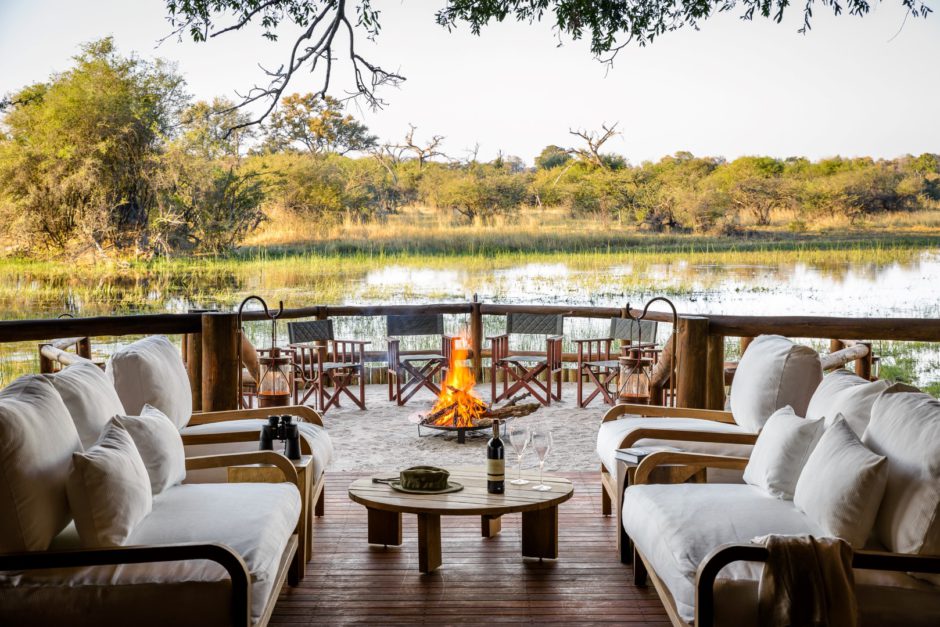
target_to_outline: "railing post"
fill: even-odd
[[[866,355],[855,360],[855,374],[860,377],[870,381],[872,378],[873,357],[872,342],[857,342],[868,347],[868,351]]]
[[[707,366],[706,389],[706,399],[705,408],[719,410],[724,409],[725,397],[724,374],[724,360],[725,356],[724,345],[724,336],[718,335],[709,335],[707,341]]]
[[[83,337],[78,340],[76,347],[76,351],[78,355],[86,359],[91,360],[92,358],[91,342],[89,337]]]
[[[202,330],[201,337],[202,366],[201,397],[203,411],[212,411],[233,410],[238,408],[238,399],[240,392],[238,388],[239,361],[238,340],[238,316],[234,313],[203,313],[201,319]]]
[[[40,372],[42,374],[49,374],[55,372],[55,362],[43,355],[42,350],[44,346],[48,346],[50,343],[42,343],[38,345]]]
[[[830,353],[834,353],[845,348],[845,343],[838,339],[830,339],[830,343],[829,348]]]
[[[752,337],[740,337],[739,339],[740,355],[743,356],[748,347],[754,338]]]
[[[708,359],[708,321],[707,317],[691,316],[680,316],[678,322],[678,365],[677,406],[691,408],[705,408],[706,402]]]
[[[483,335],[483,328],[481,308],[481,304],[478,299],[478,295],[474,294],[471,304],[470,319],[470,341],[472,353],[472,363],[475,377],[478,381],[482,381],[483,371],[482,365]]]
[[[187,373],[192,393],[192,408],[194,412],[202,411],[202,378],[203,366],[202,333],[186,334],[183,338],[183,344],[185,347]]]

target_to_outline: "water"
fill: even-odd
[[[234,308],[247,294],[258,293],[275,306],[280,299],[289,307],[319,304],[355,304],[447,302],[467,301],[476,293],[483,302],[560,304],[622,307],[628,303],[637,307],[657,294],[669,297],[683,313],[940,318],[940,253],[928,250],[878,262],[839,261],[837,254],[817,262],[778,260],[772,263],[719,263],[699,255],[690,260],[674,253],[664,260],[611,255],[588,259],[558,255],[532,262],[522,260],[464,261],[459,258],[448,264],[436,259],[381,265],[376,261],[329,264],[322,263],[278,265],[255,262],[194,269],[88,275],[66,271],[44,276],[24,270],[0,272],[0,307],[4,319],[49,318],[67,311],[77,316],[145,312],[177,312],[206,307]],[[910,380],[924,385],[940,381],[940,354],[935,346],[912,343],[878,343],[875,350],[886,356],[881,365],[903,369]],[[336,321],[337,335],[372,340],[372,349],[384,348],[384,319],[343,318]],[[35,343],[4,345],[0,357],[4,379],[36,368]],[[605,337],[609,322],[572,318],[565,321],[566,350],[572,350],[571,338]],[[488,317],[484,320],[486,335],[501,333],[504,323],[501,317]],[[105,356],[127,339],[95,341],[96,351]],[[447,332],[458,333],[466,323],[466,315],[446,317]],[[248,332],[263,344],[264,327],[255,323]],[[417,347],[418,340],[409,340],[404,347]],[[660,339],[670,331],[661,324]],[[736,348],[729,342],[730,355]]]

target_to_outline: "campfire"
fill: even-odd
[[[441,393],[431,411],[420,418],[420,425],[434,428],[468,430],[485,428],[491,426],[494,419],[504,420],[527,415],[540,408],[538,403],[520,403],[529,393],[522,394],[511,399],[500,408],[491,407],[477,395],[473,389],[476,381],[473,371],[465,365],[469,352],[469,346],[465,338],[461,337],[456,340],[448,365],[447,374],[441,386]]]

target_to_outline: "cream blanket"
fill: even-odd
[[[854,578],[851,566],[853,553],[850,545],[839,538],[816,538],[806,535],[795,536],[769,535],[753,539],[754,543],[765,545],[769,552],[769,558],[764,567],[759,585],[759,613],[760,625],[768,627],[857,627],[857,605],[854,590]]]

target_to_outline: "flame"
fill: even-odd
[[[442,385],[441,393],[429,416],[432,424],[443,426],[470,427],[480,420],[487,408],[486,404],[474,393],[473,388],[476,382],[473,371],[464,365],[469,353],[469,343],[465,337],[459,337],[455,341],[448,365],[447,375]]]

